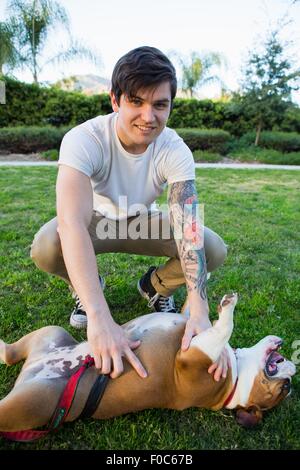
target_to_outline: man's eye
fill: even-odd
[[[136,106],[137,106],[141,105],[141,101],[136,99],[132,99],[134,100],[131,100],[131,103],[135,105]]]
[[[165,109],[167,106],[167,104],[165,103],[158,103],[155,105],[157,109]]]

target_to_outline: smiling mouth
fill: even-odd
[[[135,125],[137,128],[143,132],[150,132],[154,130],[155,128],[156,127],[149,126]]]
[[[267,359],[265,367],[265,372],[268,377],[272,377],[277,374],[278,370],[278,364],[284,362],[285,358],[281,355],[278,352],[278,351],[283,343],[281,340],[277,345],[276,348],[273,348]]]

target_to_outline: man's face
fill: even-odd
[[[170,113],[171,105],[171,91],[169,82],[164,82],[154,88],[149,88],[139,91],[136,96],[130,98],[122,93],[119,106],[113,93],[111,93],[111,99],[113,110],[118,113],[117,126],[117,133],[122,145],[129,153],[138,154],[142,153],[147,149],[148,145],[152,143],[163,130],[167,122]]]

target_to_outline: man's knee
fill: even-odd
[[[205,251],[207,264],[207,269],[209,272],[213,271],[223,264],[227,256],[227,246],[224,242],[221,237],[214,233],[210,239],[209,246],[205,247]]]
[[[56,231],[52,230],[46,230],[43,226],[36,234],[32,243],[31,248],[30,255],[32,259],[38,268],[46,272],[55,274],[59,260],[62,258],[61,246],[59,237]]]

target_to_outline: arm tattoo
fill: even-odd
[[[194,180],[172,183],[169,188],[168,196],[168,200],[170,219],[170,224],[173,231],[176,244],[186,280],[188,291],[196,290],[200,295],[202,299],[207,299],[206,289],[207,273],[203,239],[204,235],[203,227],[201,226],[199,214],[196,213],[199,208]]]

